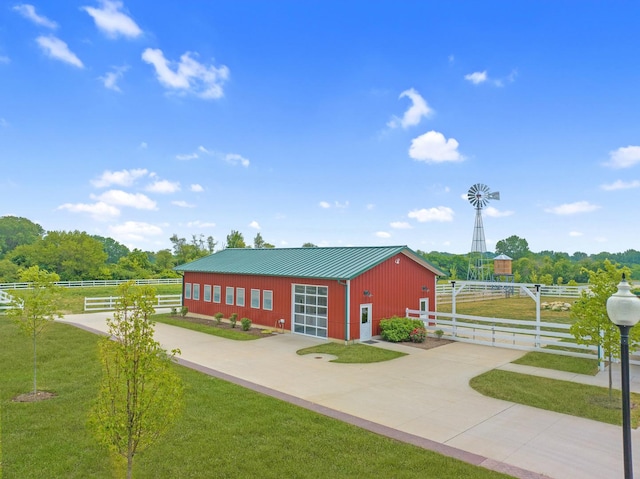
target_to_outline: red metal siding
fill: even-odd
[[[287,277],[278,277],[185,272],[184,283],[200,283],[200,297],[198,301],[185,299],[184,304],[192,312],[211,316],[220,311],[226,318],[236,311],[238,318],[248,317],[256,324],[273,328],[279,319],[285,319],[285,329],[291,330],[292,300],[292,284],[308,284],[328,287],[328,337],[336,339],[345,339],[345,300],[346,284],[333,280],[306,279]],[[396,315],[405,316],[405,308],[419,309],[419,299],[428,297],[431,306],[435,306],[435,275],[405,255],[400,253],[350,281],[350,316],[349,339],[360,339],[359,305],[368,303],[372,304],[372,335],[379,334],[379,320]],[[225,304],[225,290],[226,286],[245,288],[245,307]],[[262,309],[263,290],[273,290],[273,309],[269,312]],[[261,289],[260,309],[251,308],[251,289]],[[204,302],[204,284],[212,285],[212,302]],[[213,303],[213,285],[221,286],[221,303]],[[364,297],[364,290],[370,291],[372,296]],[[428,287],[428,291],[423,291],[422,286]]]
[[[233,313],[238,313],[238,318],[248,317],[256,324],[269,327],[274,327],[279,319],[285,319],[285,329],[291,330],[292,294],[292,284],[304,284],[324,286],[328,286],[328,336],[333,338],[344,337],[344,322],[345,310],[344,305],[345,287],[334,280],[322,280],[285,277],[278,277],[185,272],[184,283],[200,283],[200,301],[184,299],[184,305],[188,307],[190,312],[211,316],[221,311],[226,319]],[[245,307],[225,304],[225,290],[227,286],[237,288],[245,288]],[[204,302],[204,284],[212,285],[212,301],[213,299],[213,285],[221,285],[221,303]],[[262,309],[263,290],[273,290],[273,310],[267,311]],[[251,308],[251,289],[261,289],[261,300],[260,309]]]
[[[350,333],[351,339],[359,339],[360,335],[359,308],[360,304],[372,304],[372,335],[379,335],[379,320],[395,316],[405,317],[405,308],[419,309],[419,302],[421,298],[429,298],[429,303],[432,308],[435,304],[435,290],[436,276],[431,272],[406,256],[400,253],[368,271],[351,281],[351,303],[350,312],[351,316]],[[366,298],[363,293],[367,289],[372,295]],[[423,292],[423,286],[429,289]]]

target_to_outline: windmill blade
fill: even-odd
[[[500,200],[500,193],[498,192],[492,192],[487,195],[487,199],[490,200]]]
[[[487,196],[491,193],[488,186],[480,183],[476,183],[469,189],[467,197],[469,201],[474,207],[479,208],[483,208],[487,203]]]

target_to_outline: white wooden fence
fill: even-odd
[[[465,288],[457,295],[456,302],[469,302],[496,299],[515,296],[519,296],[526,297],[526,293],[520,288],[521,283],[496,283],[486,282],[473,284],[473,282],[457,281],[456,285],[466,284]],[[590,288],[586,285],[577,286],[555,285],[549,286],[543,285],[539,285],[540,292],[541,296],[561,298],[579,298],[582,292]],[[437,304],[450,304],[452,300],[452,296],[454,287],[452,283],[438,284],[436,288]],[[531,283],[530,287],[536,286]]]
[[[107,297],[84,297],[84,311],[99,311],[114,310],[118,301],[119,297],[115,296],[111,296]],[[157,301],[154,307],[157,308],[165,308],[182,307],[182,295],[178,294],[179,295],[156,295]]]
[[[4,291],[0,290],[0,313],[2,313],[9,309],[12,309],[12,296],[7,293]]]
[[[519,320],[499,318],[492,318],[468,315],[406,309],[406,317],[422,320],[428,333],[432,336],[437,336],[436,331],[442,331],[442,337],[451,340],[482,345],[527,351],[537,351],[546,353],[593,359],[598,359],[601,364],[604,359],[599,347],[582,345],[575,343],[575,338],[569,331],[571,325],[531,320]],[[640,357],[631,358],[630,363],[640,365]]]
[[[87,280],[85,281],[67,281],[55,282],[56,285],[67,288],[82,287],[93,287],[116,286],[132,280]],[[182,278],[155,278],[153,279],[141,279],[133,280],[138,285],[182,284]],[[16,282],[12,283],[0,283],[0,290],[23,289],[28,289],[31,287],[31,283],[25,282]]]

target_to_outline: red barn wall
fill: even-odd
[[[291,330],[292,296],[292,284],[304,284],[328,287],[328,336],[332,338],[344,337],[344,322],[345,310],[344,306],[345,292],[345,287],[334,280],[306,279],[300,278],[208,273],[185,272],[184,283],[200,283],[200,301],[184,299],[184,304],[191,312],[211,316],[221,311],[226,319],[233,313],[238,313],[238,320],[244,317],[251,319],[254,324],[270,327],[274,327],[279,319],[285,319],[285,329]],[[237,288],[245,288],[245,307],[225,304],[226,286]],[[204,302],[204,284],[212,285],[212,301],[213,299],[213,285],[221,285],[221,303]],[[273,309],[269,311],[262,309],[263,290],[273,290]],[[260,309],[251,308],[251,289],[261,289],[261,300]]]
[[[279,319],[285,319],[285,330],[292,330],[292,284],[306,284],[328,287],[328,338],[345,339],[345,305],[346,287],[344,281],[300,278],[208,273],[184,272],[184,283],[200,284],[200,300],[183,299],[183,303],[191,312],[211,316],[221,311],[226,319],[234,312],[238,314],[238,320],[244,317],[251,319],[253,323],[268,327],[275,327]],[[431,308],[435,307],[435,289],[436,277],[433,273],[403,254],[400,253],[350,281],[350,318],[349,339],[360,339],[360,304],[372,304],[372,335],[379,335],[379,320],[393,316],[405,316],[405,308],[418,309],[420,298],[428,297]],[[245,306],[226,305],[226,286],[245,289]],[[273,310],[267,311],[262,309],[263,290],[273,290]],[[261,289],[261,300],[260,309],[251,308],[251,289]],[[213,303],[213,285],[221,286],[221,303]],[[204,287],[207,284],[212,286],[211,302],[204,302]],[[365,298],[363,291],[370,290],[371,296]],[[422,286],[427,286],[428,291],[423,291]],[[234,290],[234,304],[236,299]]]
[[[379,326],[380,320],[394,316],[404,317],[406,308],[418,310],[420,298],[429,298],[430,309],[435,307],[436,276],[430,271],[403,254],[399,253],[359,276],[351,281],[351,304],[350,311],[351,315],[350,334],[351,339],[358,339],[360,335],[360,304],[372,304],[372,335],[380,335]],[[367,289],[372,295],[366,298],[363,293]],[[422,286],[428,287],[428,291],[423,291]]]

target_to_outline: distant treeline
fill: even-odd
[[[526,240],[515,235],[497,242],[495,252],[486,254],[488,259],[501,254],[509,256],[512,260],[512,270],[515,282],[525,282],[547,284],[568,284],[587,283],[589,279],[588,271],[604,270],[604,260],[630,268],[632,279],[640,279],[640,251],[631,249],[621,253],[602,252],[590,255],[583,252],[576,252],[572,254],[547,250],[536,253],[530,251]],[[449,279],[466,279],[469,265],[469,255],[458,255],[433,251],[429,253],[417,250],[425,259],[443,271]],[[492,267],[492,261],[488,261],[489,266]]]
[[[48,271],[57,273],[62,281],[106,279],[135,279],[177,277],[174,267],[213,253],[219,244],[212,236],[194,235],[188,240],[174,235],[170,237],[172,248],[152,252],[129,248],[113,239],[78,231],[45,231],[40,225],[25,218],[4,215],[0,220],[0,282],[19,282],[20,270],[36,265]],[[549,284],[588,283],[588,271],[603,269],[605,259],[629,267],[634,279],[640,279],[640,251],[630,250],[620,253],[602,252],[594,255],[578,252],[571,254],[552,251],[531,252],[525,239],[513,236],[497,242],[495,252],[486,255],[490,258],[498,254],[505,254],[513,259],[514,281]],[[425,259],[443,271],[448,279],[466,279],[469,261],[468,255],[460,255],[441,252],[425,252],[417,250]],[[265,242],[260,233],[256,234],[252,244],[246,244],[242,233],[232,230],[220,248],[274,248],[272,244]],[[314,243],[304,243],[302,247],[315,247]]]

